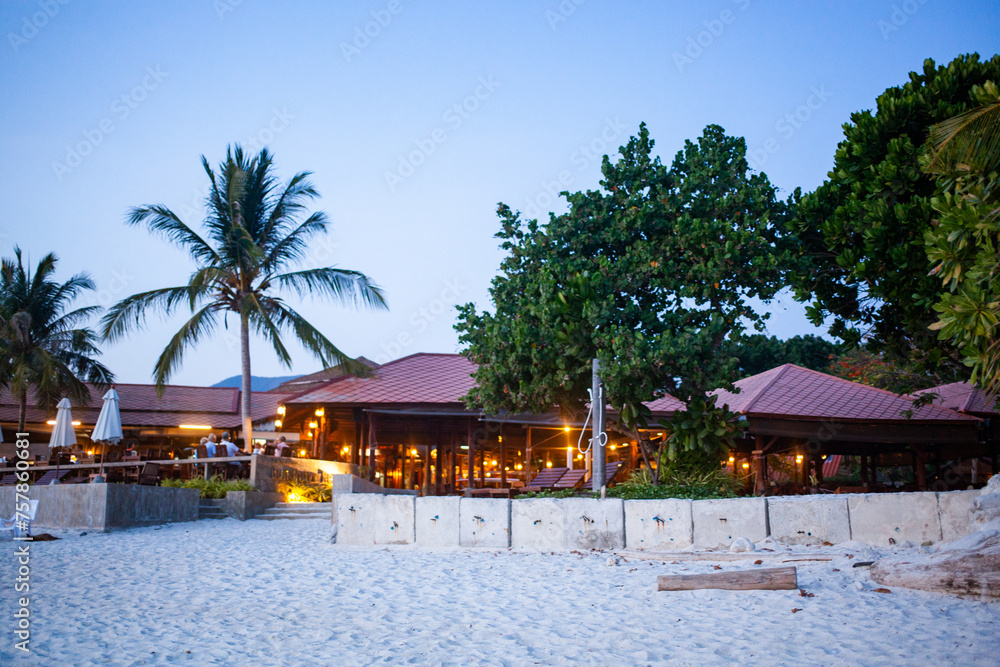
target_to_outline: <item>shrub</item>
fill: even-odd
[[[330,502],[332,499],[332,486],[328,483],[310,483],[298,481],[284,481],[279,483],[277,489],[279,493],[284,493],[288,502]]]
[[[698,500],[736,497],[736,492],[739,487],[739,481],[732,475],[720,469],[701,471],[662,471],[659,484],[654,485],[649,471],[645,469],[634,471],[630,479],[607,490],[607,496],[625,499],[687,499]]]
[[[195,488],[200,490],[200,497],[206,499],[220,499],[225,497],[228,491],[256,491],[255,487],[247,480],[225,480],[222,476],[216,475],[207,480],[202,477],[197,477],[186,480],[166,479],[161,482],[161,486],[172,488]]]

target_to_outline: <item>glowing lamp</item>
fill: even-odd
[[[551,461],[547,461],[546,463],[546,467],[549,468],[553,467],[552,466],[552,462]]]
[[[281,405],[277,407],[277,414],[282,415],[282,416],[286,414],[286,407],[283,405]]]
[[[310,421],[308,424],[309,428],[312,429],[318,428],[318,423],[315,421]]]
[[[323,417],[325,413],[324,408],[320,407],[315,410],[315,416],[319,417]]]
[[[280,420],[275,420],[274,424],[276,428],[281,428],[283,424],[283,421],[279,419]]]

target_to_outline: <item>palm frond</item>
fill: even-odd
[[[126,218],[126,224],[133,226],[144,223],[151,232],[161,235],[185,249],[197,261],[203,263],[216,263],[219,259],[218,254],[201,236],[180,220],[178,216],[168,208],[162,205],[132,207]]]
[[[932,126],[928,140],[931,156],[927,169],[930,173],[944,174],[963,169],[985,173],[989,173],[1000,168],[1000,100],[962,113]]]
[[[169,315],[181,303],[196,303],[198,298],[208,294],[207,287],[183,286],[157,289],[130,296],[111,307],[101,321],[100,325],[101,336],[106,340],[113,342],[121,339],[128,333],[143,326],[148,310],[156,308],[161,309],[164,315]]]
[[[274,299],[269,309],[271,317],[279,329],[291,328],[300,343],[316,357],[326,368],[339,365],[349,372],[360,374],[370,370],[341,351],[309,322],[294,310]]]
[[[304,221],[271,247],[263,264],[264,269],[269,272],[273,272],[288,264],[299,261],[305,257],[309,239],[317,234],[326,232],[329,222],[325,212],[314,212]]]
[[[173,372],[180,366],[186,349],[193,346],[205,335],[214,331],[218,323],[216,304],[210,303],[195,313],[171,339],[157,360],[153,373],[158,394],[162,395],[162,391]]]
[[[362,305],[375,310],[388,310],[383,290],[373,283],[365,274],[355,271],[327,267],[298,271],[273,276],[272,281],[281,287],[293,290],[300,296],[320,295],[332,298],[344,304]]]
[[[250,323],[252,323],[256,332],[270,342],[280,362],[287,368],[291,368],[292,361],[291,356],[282,341],[280,328],[273,320],[268,310],[274,307],[275,299],[261,299],[255,294],[251,293],[246,295],[242,306],[243,310],[247,315]]]

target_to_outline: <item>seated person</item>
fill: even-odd
[[[264,445],[261,443],[256,443],[252,452],[255,455],[262,455],[264,452]]]
[[[274,445],[275,451],[275,456],[280,457],[284,457],[284,449],[290,449],[290,446],[287,444],[285,436],[280,436],[278,440]]]
[[[216,452],[216,437],[214,433],[210,433],[205,444],[207,454],[210,458],[215,456]]]
[[[218,446],[224,447],[227,453],[227,455],[231,457],[236,456],[242,453],[238,446],[230,440],[230,433],[225,431],[222,435],[222,439]]]

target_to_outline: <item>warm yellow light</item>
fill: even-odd
[[[569,426],[565,426],[564,429],[565,432],[570,432],[571,428]]]
[[[498,461],[494,460],[492,460],[491,463],[492,466],[496,466],[498,465]]]
[[[325,413],[324,408],[320,407],[315,410],[315,416],[319,417],[323,417]]]
[[[824,455],[820,458],[822,458],[822,460],[826,460],[828,456]]]
[[[305,457],[306,455],[306,451],[305,449],[301,449],[299,452],[299,456],[301,457]]]
[[[747,462],[745,462],[741,465],[744,469],[748,469],[750,466],[751,465]]]
[[[283,405],[281,405],[277,407],[277,414],[282,415],[282,416],[286,414],[286,407]]]
[[[502,443],[502,436],[498,436],[498,442]]]
[[[275,420],[274,424],[276,428],[281,428],[283,424],[282,420],[278,419],[280,420]]]
[[[523,468],[522,464],[516,464],[515,468],[520,471],[520,470],[524,469]]]
[[[375,477],[378,478],[382,477],[381,476],[381,472],[377,471],[375,473]]]
[[[797,463],[801,463],[803,460],[803,455],[797,455],[796,457],[796,461]]]
[[[612,444],[609,448],[613,451],[616,449],[616,445]]]
[[[509,466],[505,466],[504,470],[507,471],[511,470],[510,469]]]
[[[662,437],[663,436],[663,432],[658,432],[657,435],[658,436]]]
[[[315,421],[310,421],[308,424],[308,428],[313,429],[318,428],[318,423]]]
[[[551,461],[547,461],[546,463],[546,467],[549,468],[553,467],[552,466],[552,462]]]
[[[178,427],[182,429],[199,430],[210,430],[213,428],[209,425],[203,424],[182,424]]]
[[[89,455],[87,456],[93,456],[93,450],[88,450],[87,454]]]
[[[305,502],[303,498],[299,494],[291,492],[287,495],[286,500],[287,502],[294,503]]]
[[[734,456],[730,456],[728,460],[730,464],[735,462],[735,458]]]
[[[411,455],[413,456],[417,456],[418,454],[418,450],[415,448],[414,447],[411,451]]]
[[[486,477],[490,477],[492,473],[488,472],[486,473]]]

